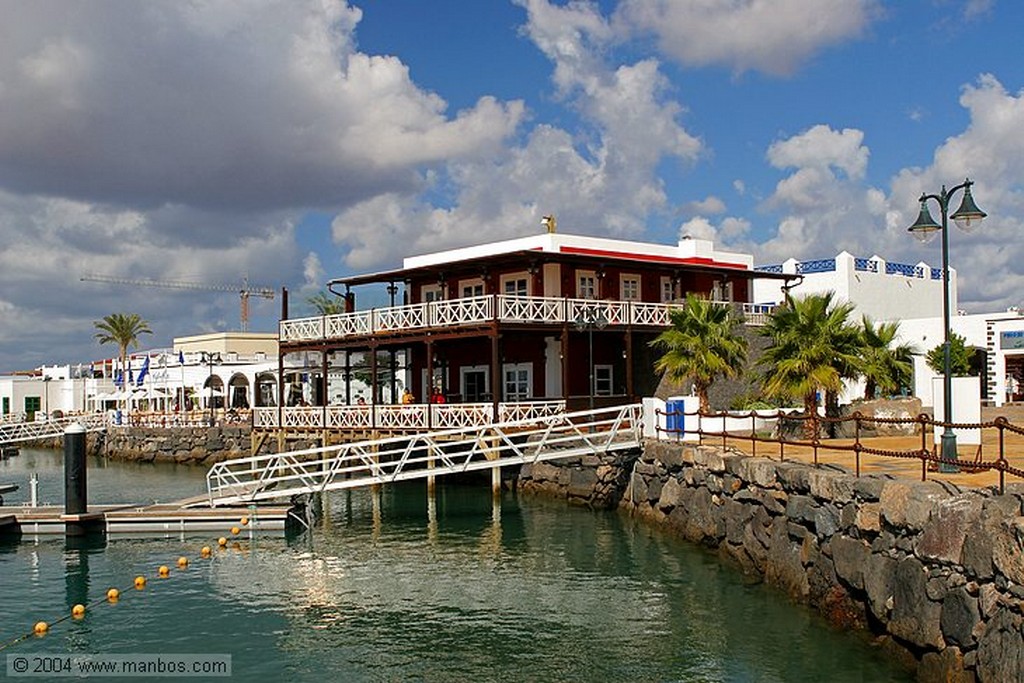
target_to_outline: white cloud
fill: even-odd
[[[847,129],[836,131],[825,125],[816,125],[803,133],[774,143],[768,148],[767,157],[772,166],[781,169],[790,167],[811,168],[826,171],[831,167],[840,170],[852,179],[859,179],[864,176],[869,156],[869,149],[863,145],[864,134],[861,130]]]
[[[593,5],[575,2],[560,8],[542,0],[522,1],[529,17],[523,31],[553,63],[557,96],[581,114],[582,131],[575,135],[554,126],[539,124],[530,131],[521,145],[511,146],[488,157],[454,160],[441,171],[421,177],[424,188],[441,184],[453,192],[450,206],[435,207],[409,191],[381,194],[340,213],[333,223],[334,238],[348,251],[347,266],[361,269],[396,260],[403,255],[537,232],[542,214],[557,213],[562,231],[635,236],[643,232],[648,215],[667,209],[667,198],[656,168],[666,157],[692,164],[703,151],[703,144],[680,124],[683,108],[667,96],[668,84],[654,59],[613,67],[604,62],[602,47],[611,36],[606,23]]]
[[[91,354],[92,321],[114,310],[135,310],[150,320],[164,343],[175,335],[238,324],[237,297],[79,283],[79,275],[89,272],[140,279],[236,283],[248,275],[254,284],[278,285],[324,277],[296,245],[295,225],[307,210],[339,211],[377,196],[418,192],[434,166],[483,160],[499,152],[525,116],[523,104],[484,96],[463,111],[449,112],[444,99],[416,85],[399,58],[358,52],[355,33],[363,12],[339,0],[240,2],[229,0],[126,2],[99,0],[82,6],[51,0],[23,3],[0,1],[5,21],[0,51],[0,273],[9,320],[20,324],[6,333],[20,341],[0,348],[0,369],[29,366],[36,348],[51,362]],[[272,324],[277,312],[269,302],[253,300],[253,310]]]
[[[519,102],[504,104],[484,96],[474,107],[449,118],[444,100],[415,86],[399,59],[356,53],[353,33],[362,13],[341,1],[240,3],[224,0],[130,3],[96,1],[82,6],[43,0],[4,13],[16,23],[15,37],[0,47],[0,178],[9,189],[142,207],[170,203],[229,210],[260,210],[307,206],[344,206],[383,191],[412,186],[418,165],[491,152],[516,128],[524,110]]]
[[[726,205],[718,196],[710,195],[704,199],[690,202],[683,207],[684,212],[691,214],[719,214],[726,211]]]
[[[906,168],[892,181],[890,226],[894,232],[901,232],[916,219],[920,193],[938,194],[943,186],[953,188],[969,176],[976,184],[972,189],[976,203],[990,215],[977,231],[967,236],[951,226],[950,243],[950,263],[957,271],[961,307],[970,310],[997,310],[1022,303],[1024,271],[1019,255],[1024,251],[1024,154],[1024,142],[1019,131],[1024,129],[1024,89],[1012,95],[992,74],[982,74],[975,83],[963,87],[959,102],[970,114],[970,122],[963,132],[949,138],[937,148],[930,165],[922,168]],[[941,261],[937,246],[914,249],[920,258],[936,264]],[[958,208],[962,193],[952,196],[950,212]],[[937,205],[933,200],[929,205],[933,216],[939,216]]]
[[[796,70],[809,58],[822,49],[861,37],[877,13],[878,0],[623,0],[616,13],[618,31],[628,34],[637,31],[654,34],[662,53],[687,66],[724,65],[738,72],[757,70],[772,74],[787,74]]]

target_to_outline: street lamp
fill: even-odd
[[[944,184],[939,194],[922,194],[920,198],[920,214],[908,231],[922,242],[929,242],[937,232],[941,232],[941,244],[943,291],[943,314],[944,332],[943,355],[944,429],[941,438],[941,461],[939,471],[948,473],[957,472],[958,468],[955,463],[957,459],[956,436],[951,426],[952,415],[950,300],[948,230],[949,204],[953,194],[963,189],[961,205],[951,216],[959,228],[966,232],[972,231],[987,215],[976,206],[971,193],[972,180],[965,179],[964,183],[947,190]],[[929,212],[927,204],[929,199],[937,200],[941,213],[941,224],[936,223]]]
[[[596,304],[591,304],[581,308],[574,320],[576,328],[581,331],[587,330],[588,334],[589,391],[589,410],[594,411],[595,378],[594,373],[593,336],[593,329],[602,329],[609,323],[601,307]]]
[[[215,423],[214,410],[214,387],[212,381],[212,370],[214,364],[218,364],[222,361],[220,353],[201,351],[201,362],[208,364],[209,369],[207,382],[210,391],[209,406],[209,426],[213,427]]]

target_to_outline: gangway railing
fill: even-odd
[[[106,416],[98,413],[65,417],[41,421],[4,423],[0,425],[0,444],[9,444],[61,437],[69,425],[76,423],[81,424],[88,432],[101,431],[106,428]]]
[[[267,454],[223,461],[214,465],[206,476],[210,506],[239,504],[333,490],[355,488],[543,461],[638,448],[642,437],[642,405],[632,404],[594,410],[534,417],[526,419],[375,440],[370,440],[277,454]]]

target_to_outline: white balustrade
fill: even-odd
[[[530,297],[503,295],[484,295],[375,309],[368,311],[311,318],[290,319],[280,322],[281,340],[286,342],[307,341],[371,335],[377,332],[394,331],[487,323],[497,318],[501,322],[520,323],[560,324],[590,318],[599,313],[609,326],[634,326],[665,327],[671,323],[669,311],[683,307],[682,302],[660,303],[612,300],[572,299],[549,297]],[[744,321],[752,325],[763,325],[774,305],[742,303]],[[733,302],[713,302],[725,306],[732,306]]]
[[[371,312],[367,311],[348,313],[332,315],[325,318],[326,330],[326,337],[331,338],[369,334],[372,330]]]
[[[478,296],[431,302],[430,308],[430,326],[444,326],[468,324],[485,322],[493,319],[493,296]]]
[[[301,407],[290,407],[282,410],[282,419],[286,428],[321,428],[323,425],[323,408],[316,406],[303,406]]]
[[[443,429],[482,426],[493,422],[493,406],[489,403],[465,403],[461,404],[431,405],[431,428],[436,429]]]
[[[428,303],[373,309],[373,332],[395,330],[405,330],[426,327],[428,322]]]
[[[499,295],[499,319],[504,322],[543,323],[560,323],[565,321],[565,299],[549,297],[526,297],[503,295]]]

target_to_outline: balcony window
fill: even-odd
[[[462,298],[467,298],[483,296],[484,292],[484,282],[480,279],[465,281],[460,282],[460,290]]]
[[[504,364],[503,373],[504,400],[511,401],[527,400],[531,397],[532,375],[532,363],[522,363],[520,364]]]
[[[667,303],[673,301],[675,297],[673,283],[671,277],[663,276],[660,281],[661,301],[663,303]]]
[[[422,301],[428,303],[434,301],[438,301],[442,299],[442,291],[440,285],[426,285],[421,288]]]
[[[577,271],[577,280],[576,297],[580,299],[597,299],[597,279],[595,273],[591,271]]]
[[[627,301],[640,301],[640,277],[636,275],[622,275],[620,282],[620,299]]]
[[[502,278],[503,285],[502,290],[505,295],[524,297],[529,296],[528,281],[527,277],[521,277],[516,276],[512,277]]]

